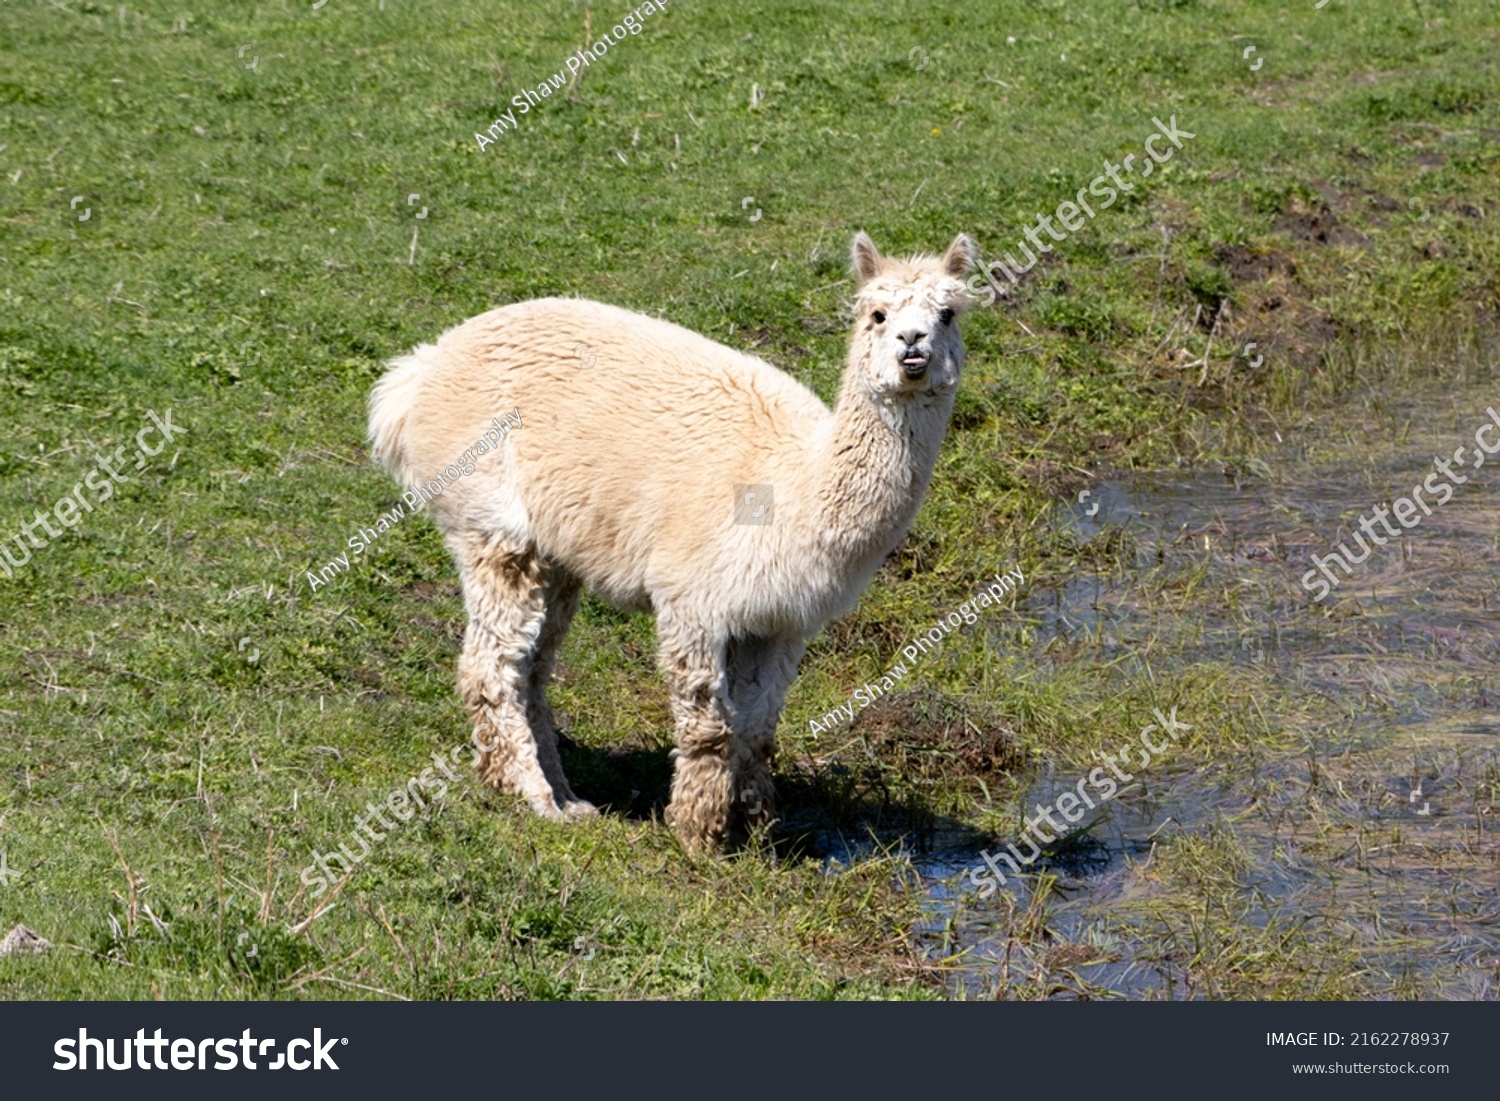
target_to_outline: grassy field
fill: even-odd
[[[808,728],[995,572],[1018,564],[1031,594],[1136,562],[1126,537],[1081,542],[1052,520],[1101,469],[1253,468],[1263,418],[1316,425],[1360,389],[1425,385],[1483,354],[1500,308],[1500,15],[1487,0],[1301,3],[1178,2],[672,3],[482,149],[475,137],[624,13],[600,4],[398,0],[206,7],[11,0],[0,5],[0,536],[10,538],[166,410],[185,435],[122,474],[114,496],[0,582],[0,853],[0,932],[21,921],[56,945],[49,954],[0,960],[0,995],[19,998],[936,998],[950,992],[943,964],[915,938],[924,892],[900,844],[946,828],[980,841],[1009,836],[1038,767],[1075,768],[1172,705],[1199,724],[1174,769],[1299,758],[1319,716],[1222,662],[1167,652],[1127,663],[1098,648],[1040,651],[1020,618],[950,639],[906,698],[826,736]],[[969,365],[933,488],[911,534],[852,613],[813,642],[782,721],[781,820],[765,851],[691,861],[662,824],[672,728],[649,622],[586,599],[553,689],[573,785],[609,812],[574,829],[539,821],[463,776],[439,805],[392,831],[339,889],[311,898],[300,872],[351,834],[357,816],[468,736],[453,681],[464,616],[455,573],[430,522],[402,522],[325,589],[307,582],[400,495],[364,451],[364,399],[386,359],[491,306],[547,294],[587,296],[662,316],[769,359],[832,400],[846,340],[849,238],[864,228],[886,252],[940,249],[960,230],[994,256],[1171,117],[1194,138],[1044,258],[1008,296],[964,321]],[[1290,914],[1240,914],[1237,846],[1210,830],[1162,846],[1160,904],[1194,996],[1397,997],[1431,990],[1349,967],[1349,945]],[[1047,942],[1043,890],[1000,920],[1018,941]],[[864,842],[858,859],[829,861],[835,834]],[[1041,980],[1000,991],[1015,997],[1057,993]],[[1287,620],[1323,614],[1280,594]],[[1225,594],[1157,593],[1186,605]]]

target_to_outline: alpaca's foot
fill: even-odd
[[[538,797],[527,795],[528,805],[534,813],[551,821],[562,823],[575,822],[598,816],[598,809],[592,804],[579,798],[565,799],[560,801],[548,794]]]
[[[593,804],[570,793],[559,798],[545,782],[540,787],[534,784],[523,790],[512,784],[496,785],[504,792],[524,797],[532,812],[551,821],[562,823],[579,821],[598,816],[598,810]]]
[[[475,765],[480,777],[485,784],[503,793],[523,797],[534,814],[552,821],[561,822],[576,821],[598,815],[597,808],[574,793],[564,777],[558,776],[556,781],[549,777],[534,757],[518,753],[506,743],[501,742],[488,752],[482,752]]]
[[[718,755],[706,754],[696,758],[679,757],[667,819],[686,850],[695,853],[711,853],[738,846],[748,841],[753,831],[770,826],[775,820],[775,793],[769,768],[759,764],[737,781]]]
[[[712,752],[693,756],[679,755],[672,785],[672,797],[666,812],[666,818],[685,849],[692,854],[713,853],[722,850],[729,835],[733,808],[731,793],[731,775],[721,756]]]
[[[594,805],[578,796],[573,790],[563,771],[561,762],[557,754],[554,735],[549,747],[550,752],[540,755],[540,765],[552,790],[556,795],[556,800],[565,818],[569,820],[577,820],[598,816],[598,810]]]
[[[723,852],[728,835],[727,824],[699,820],[672,810],[669,805],[666,817],[685,852],[692,856],[712,856]]]

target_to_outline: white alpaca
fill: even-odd
[[[952,407],[965,356],[955,317],[967,301],[964,281],[974,262],[974,245],[960,234],[941,258],[884,259],[863,232],[853,242],[857,315],[836,411],[777,368],[665,321],[582,299],[543,299],[506,306],[471,319],[394,362],[370,395],[370,431],[375,457],[408,486],[423,484],[471,446],[496,415],[515,408],[524,423],[430,506],[460,571],[469,619],[457,684],[487,751],[477,766],[486,783],[525,797],[536,813],[561,819],[593,813],[564,777],[545,691],[562,637],[578,606],[581,585],[623,609],[656,613],[662,667],[670,688],[678,746],[668,819],[688,849],[714,849],[771,818],[775,726],[807,641],[831,618],[851,608],[883,560],[904,536],[927,489]]]

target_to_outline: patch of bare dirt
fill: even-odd
[[[1325,349],[1341,337],[1342,331],[1336,320],[1326,313],[1314,307],[1298,303],[1282,294],[1270,294],[1252,304],[1254,318],[1242,326],[1245,332],[1252,335],[1264,352],[1306,370],[1322,366],[1326,363]]]
[[[1315,209],[1286,211],[1278,217],[1273,227],[1278,232],[1285,233],[1297,240],[1314,244],[1365,247],[1369,241],[1367,236],[1351,227],[1341,224],[1332,209],[1326,205]]]
[[[1334,318],[1304,301],[1304,289],[1297,278],[1297,264],[1286,251],[1220,243],[1214,251],[1215,261],[1236,288],[1254,288],[1234,295],[1235,306],[1231,314],[1227,310],[1218,331],[1233,346],[1244,348],[1254,341],[1258,357],[1278,358],[1307,370],[1324,364],[1326,347],[1342,335]],[[1332,211],[1327,208],[1284,214],[1277,226],[1301,240],[1342,239],[1343,230]],[[1257,369],[1248,356],[1236,368],[1243,373]],[[1185,350],[1180,355],[1191,358]]]
[[[1452,198],[1443,200],[1439,205],[1442,209],[1453,212],[1465,218],[1476,219],[1484,218],[1486,215],[1484,210],[1475,204]]]
[[[861,736],[878,762],[893,769],[908,782],[929,783],[976,779],[990,781],[1006,777],[1022,764],[1013,728],[990,706],[977,700],[950,697],[929,689],[915,689],[879,699],[856,715],[850,732]]]
[[[1215,250],[1216,260],[1235,285],[1264,281],[1276,275],[1291,277],[1296,273],[1295,263],[1285,253],[1278,251],[1258,252],[1243,245],[1230,245],[1220,244]]]

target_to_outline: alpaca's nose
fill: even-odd
[[[908,330],[908,331],[897,334],[897,339],[908,348],[918,344],[923,340],[927,338],[928,333],[916,330]]]

